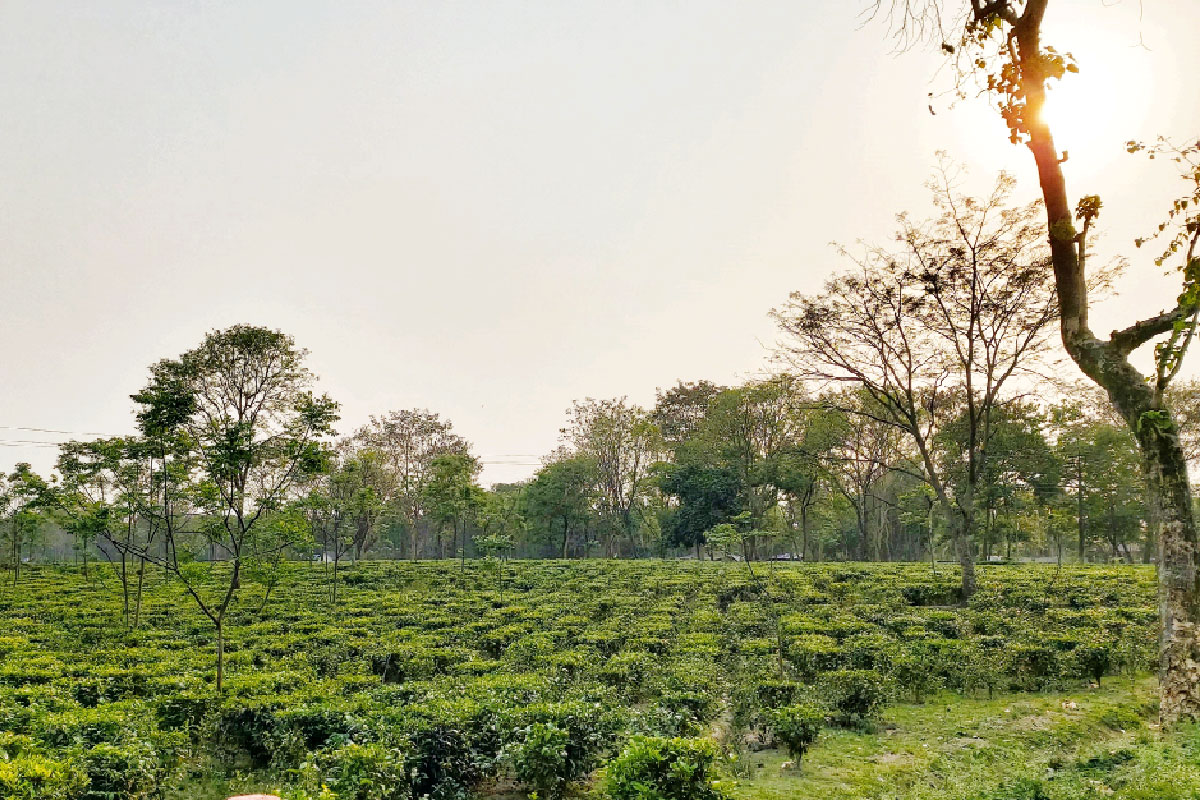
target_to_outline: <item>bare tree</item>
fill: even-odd
[[[897,248],[869,247],[860,256],[843,251],[856,268],[828,281],[821,295],[794,294],[789,304],[773,313],[787,337],[780,351],[805,377],[828,383],[850,383],[861,387],[874,403],[846,410],[872,416],[905,432],[911,438],[928,481],[951,523],[962,572],[962,592],[968,598],[975,590],[973,535],[977,502],[975,489],[985,466],[992,413],[1010,380],[1032,369],[1045,353],[1048,329],[1057,314],[1036,207],[1011,208],[1007,203],[1014,182],[1002,174],[990,196],[978,201],[955,194],[952,175],[944,165],[931,185],[940,217],[920,225],[901,214]],[[952,485],[931,441],[939,426],[959,413],[958,404],[966,408],[965,481]]]

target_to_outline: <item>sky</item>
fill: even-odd
[[[196,346],[208,330],[242,322],[280,328],[306,349],[320,388],[341,403],[343,433],[390,409],[427,408],[449,418],[484,461],[484,483],[526,478],[555,446],[572,400],[624,396],[645,405],[678,380],[739,381],[763,374],[777,337],[767,313],[795,291],[812,292],[845,264],[830,243],[887,242],[898,212],[929,213],[926,181],[941,150],[968,169],[967,190],[983,190],[1003,168],[1018,176],[1022,202],[1036,197],[1032,162],[981,97],[953,103],[941,56],[924,50],[895,53],[885,24],[864,20],[865,2],[600,0],[419,2],[5,0],[0,6],[0,337],[0,468],[24,461],[49,471],[57,440],[133,432],[131,393],[144,386],[149,364]],[[1082,72],[1055,92],[1070,191],[1103,197],[1100,252],[1131,257],[1117,294],[1093,316],[1098,333],[1166,305],[1178,286],[1130,243],[1160,221],[1179,183],[1168,168],[1124,153],[1126,139],[1200,134],[1194,77],[1200,67],[1200,2],[1053,0],[1045,39],[1078,59]]]

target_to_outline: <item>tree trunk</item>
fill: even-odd
[[[223,619],[219,617],[215,622],[217,643],[216,644],[217,653],[216,674],[216,690],[218,694],[222,691],[223,685],[223,667],[224,649],[223,626]]]
[[[1181,719],[1200,716],[1200,609],[1200,588],[1197,583],[1196,532],[1185,458],[1176,436],[1165,436],[1146,425],[1142,437],[1151,516],[1158,531],[1160,622],[1160,689],[1161,693],[1160,714],[1164,724],[1172,724]]]
[[[935,513],[936,507],[934,503],[930,502],[928,517],[928,530],[929,552],[932,574],[937,575],[936,554],[935,529]]]
[[[145,559],[140,559],[137,575],[137,586],[134,610],[133,626],[135,630],[140,627],[140,614],[142,606],[143,593],[146,564]]]
[[[1065,349],[1086,375],[1107,391],[1109,397],[1137,438],[1143,457],[1153,529],[1157,531],[1159,559],[1161,723],[1168,726],[1181,719],[1200,716],[1200,591],[1197,581],[1197,536],[1185,459],[1179,443],[1177,424],[1154,386],[1127,361],[1130,353],[1153,338],[1154,332],[1170,331],[1173,319],[1161,316],[1115,333],[1107,342],[1097,339],[1090,329],[1085,265],[1080,258],[1080,244],[1086,246],[1086,237],[1077,233],[1059,154],[1049,127],[1040,114],[1044,106],[1047,65],[1039,39],[1047,1],[1030,2],[1013,31],[1018,47],[1028,126],[1028,146],[1035,160],[1046,210],[1052,261],[1061,314],[1061,333]]]
[[[972,597],[977,587],[973,550],[970,537],[967,532],[971,529],[970,520],[960,514],[955,514],[954,523],[955,527],[954,534],[955,544],[961,571],[961,596],[964,603]]]

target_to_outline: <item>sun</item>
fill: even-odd
[[[1081,72],[1066,74],[1062,79],[1048,83],[1046,100],[1040,116],[1049,126],[1059,150],[1074,156],[1098,157],[1105,158],[1120,153],[1124,142],[1144,135],[1143,121],[1151,108],[1154,83],[1147,74],[1145,59],[1127,45],[1119,46],[1111,42],[1109,47],[1095,47],[1094,42],[1087,58],[1080,58]]]

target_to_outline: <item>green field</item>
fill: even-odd
[[[502,578],[494,563],[359,563],[345,572],[334,604],[321,566],[295,565],[267,599],[256,584],[243,590],[228,637],[225,691],[215,694],[213,631],[178,585],[151,578],[138,631],[124,631],[117,585],[94,567],[90,579],[67,568],[37,567],[0,594],[0,796],[7,798],[221,798],[236,791],[273,790],[288,798],[396,798],[584,794],[635,798],[732,797],[1029,798],[1200,796],[1199,739],[1190,727],[1163,738],[1155,732],[1152,669],[1156,624],[1154,572],[1142,567],[983,567],[980,590],[965,607],[957,604],[955,572],[931,576],[929,565],[755,565],[667,562],[560,562],[509,563]],[[817,710],[821,732],[796,766],[780,747],[782,709]]]

